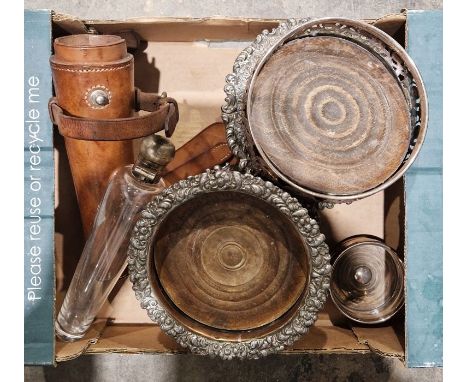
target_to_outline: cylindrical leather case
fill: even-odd
[[[55,53],[50,59],[57,102],[68,114],[78,117],[88,117],[98,119],[105,119],[129,117],[133,114],[134,94],[134,79],[133,56],[127,53],[125,40],[118,36],[102,35],[73,35],[55,39],[54,45]],[[65,138],[66,147],[78,200],[85,237],[90,233],[96,211],[110,175],[115,168],[131,163],[133,158],[132,145],[125,141],[93,141]],[[108,99],[100,104],[91,98],[100,92]]]

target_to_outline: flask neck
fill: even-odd
[[[157,164],[153,162],[147,161],[139,158],[133,166],[131,172],[134,177],[139,181],[145,183],[154,184],[158,182],[161,178],[164,170],[166,166]]]

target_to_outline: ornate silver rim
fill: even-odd
[[[142,308],[147,310],[149,317],[160,326],[163,331],[174,338],[179,344],[193,352],[201,355],[218,356],[224,359],[243,358],[255,359],[282,350],[305,334],[317,318],[317,313],[323,306],[329,289],[331,268],[329,249],[316,221],[308,216],[308,212],[296,199],[271,183],[249,174],[217,168],[178,182],[165,190],[147,205],[145,209],[139,214],[139,218],[134,227],[128,250],[128,269],[133,288]],[[294,315],[278,330],[263,337],[241,341],[217,340],[194,332],[180,324],[165,308],[152,288],[149,278],[148,270],[151,242],[158,226],[174,208],[203,192],[236,191],[246,193],[262,199],[280,211],[292,221],[300,232],[309,251],[308,255],[310,272],[305,292]]]
[[[222,107],[222,116],[226,129],[227,142],[231,150],[240,160],[239,169],[261,174],[268,174],[268,169],[275,169],[275,167],[256,145],[253,140],[247,116],[251,89],[250,85],[255,79],[265,62],[283,43],[298,37],[325,35],[339,36],[355,42],[377,54],[393,72],[401,87],[407,101],[410,112],[412,137],[407,154],[400,168],[386,181],[377,187],[357,195],[339,195],[325,194],[304,188],[296,184],[278,171],[274,173],[290,187],[304,195],[322,199],[320,207],[332,207],[334,203],[351,202],[369,196],[386,188],[398,180],[416,159],[425,137],[427,126],[427,99],[425,89],[419,72],[412,60],[398,43],[384,32],[369,24],[341,18],[326,18],[317,20],[307,19],[289,19],[270,32],[264,30],[253,43],[242,51],[234,62],[233,73],[227,75],[224,90],[226,94],[225,103]]]

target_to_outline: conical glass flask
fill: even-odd
[[[148,202],[166,187],[160,176],[164,168],[173,158],[175,149],[170,141],[158,135],[151,135],[142,141],[140,152],[136,163],[118,169],[112,174],[107,188],[99,207],[91,234],[86,243],[76,270],[55,324],[56,334],[59,338],[65,341],[73,341],[83,337],[126,267],[127,251],[131,230],[135,222],[135,217]]]

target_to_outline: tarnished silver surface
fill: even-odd
[[[170,140],[162,136],[155,134],[146,137],[141,141],[138,159],[132,168],[132,172],[135,177],[140,180],[149,183],[154,183],[158,181],[167,164],[174,158],[175,152],[175,147]]]
[[[129,274],[134,290],[142,308],[146,309],[149,317],[180,344],[195,353],[203,355],[217,356],[224,359],[243,358],[255,359],[282,350],[307,332],[317,318],[317,314],[324,304],[329,287],[331,267],[328,247],[324,242],[325,237],[320,232],[317,222],[310,218],[307,211],[296,199],[271,183],[249,174],[245,175],[238,172],[217,167],[202,174],[185,179],[171,186],[153,200],[140,215],[133,232],[128,251]],[[152,240],[157,227],[174,208],[202,193],[216,192],[218,191],[236,191],[252,195],[265,201],[289,218],[303,237],[308,249],[309,275],[306,289],[296,310],[289,320],[275,331],[263,337],[246,340],[220,340],[197,333],[184,326],[172,316],[160,301],[152,288],[149,276]]]
[[[388,35],[372,25],[352,20],[336,18],[326,18],[318,20],[302,19],[289,19],[270,32],[266,30],[256,38],[254,42],[240,53],[233,66],[233,73],[227,75],[224,90],[226,94],[225,103],[222,108],[222,116],[226,126],[227,141],[233,153],[240,158],[240,169],[267,176],[272,173],[284,182],[292,189],[306,196],[321,199],[320,208],[330,208],[336,203],[351,202],[371,195],[386,188],[400,178],[416,158],[424,139],[427,126],[427,98],[421,77],[415,65],[402,47]],[[407,101],[411,120],[411,138],[407,153],[402,164],[396,172],[382,184],[367,191],[354,195],[339,195],[325,194],[302,187],[275,169],[274,165],[255,142],[251,133],[247,115],[253,83],[265,63],[274,52],[285,43],[298,37],[333,36],[344,38],[359,44],[378,56],[393,73],[403,92]]]
[[[227,75],[224,90],[226,94],[226,104],[222,106],[222,117],[226,127],[227,142],[233,153],[240,159],[239,168],[242,170],[255,170],[262,173],[262,167],[258,161],[254,150],[253,143],[248,132],[247,109],[247,99],[248,89],[253,75],[259,63],[267,53],[279,45],[282,38],[297,27],[310,21],[306,18],[304,19],[291,19],[281,24],[270,32],[264,30],[262,34],[258,35],[255,41],[241,52],[235,61],[233,68],[233,73]]]

